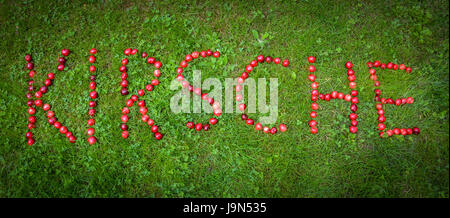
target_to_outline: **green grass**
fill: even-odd
[[[444,197],[449,198],[449,38],[448,1],[373,1],[361,3],[350,1],[276,1],[239,2],[193,1],[166,2],[122,1],[89,1],[85,3],[0,0],[0,127],[0,197]],[[271,67],[257,68],[251,77],[278,77],[280,102],[278,121],[288,124],[288,132],[272,136],[258,133],[244,125],[237,114],[223,114],[217,125],[208,132],[194,133],[183,125],[189,120],[206,121],[210,114],[171,114],[169,100],[176,92],[169,89],[170,81],[176,77],[175,68],[187,53],[208,49],[218,49],[222,55],[215,63],[209,59],[197,62],[189,69],[201,69],[203,78],[216,77],[223,81],[228,77],[236,77],[250,61],[260,53],[290,59],[290,69]],[[121,110],[126,99],[118,93],[120,78],[119,68],[124,49],[129,47],[145,51],[163,62],[161,84],[151,94],[144,97],[149,105],[149,112],[166,136],[157,142],[147,127],[137,119],[137,109],[133,107],[129,140],[122,140],[119,128]],[[36,144],[30,148],[25,141],[27,110],[25,94],[28,77],[23,56],[28,53],[33,54],[39,84],[49,71],[56,71],[56,62],[62,48],[68,48],[72,51],[65,71],[56,73],[56,79],[44,99],[51,103],[58,118],[71,129],[79,140],[73,145],[54,128],[49,126],[42,111],[37,112]],[[356,73],[360,101],[358,105],[359,131],[356,135],[348,133],[348,104],[341,102],[319,102],[319,135],[309,134],[310,92],[306,58],[309,54],[317,57],[317,74],[321,92],[338,91],[348,92],[344,63],[352,60]],[[379,74],[383,94],[394,97],[413,96],[415,103],[401,108],[387,107],[387,126],[419,126],[423,132],[418,136],[379,138],[376,128],[376,112],[373,101],[373,86],[365,63],[377,59],[384,62],[405,63],[413,68],[413,74],[385,71]],[[88,100],[88,52],[93,46],[99,50],[97,57],[99,101],[95,125],[98,144],[88,146],[86,139]],[[144,86],[151,71],[139,57],[131,57],[129,81],[132,94]],[[266,37],[263,43],[258,42],[254,35]]]

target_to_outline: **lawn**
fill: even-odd
[[[0,0],[0,127],[0,197],[345,197],[449,197],[449,1],[295,1],[166,1],[20,1]],[[214,128],[208,131],[196,132],[185,127],[187,120],[206,121],[212,115],[204,113],[174,114],[169,109],[170,99],[176,92],[168,87],[176,75],[176,69],[186,54],[208,49],[221,51],[221,58],[210,58],[195,62],[185,73],[190,81],[193,69],[201,70],[203,79],[213,77],[225,82],[225,78],[238,77],[247,65],[260,54],[290,59],[289,68],[272,66],[256,69],[251,78],[278,78],[279,111],[277,123],[286,123],[289,131],[274,135],[258,132],[244,124],[238,114],[223,114]],[[146,125],[140,122],[136,106],[131,110],[130,137],[126,140],[121,137],[120,122],[121,110],[127,98],[120,95],[120,67],[124,48],[136,48],[155,57],[163,63],[161,82],[150,95],[145,96],[151,116],[160,127],[165,137],[158,142]],[[25,136],[28,117],[26,99],[28,72],[25,68],[24,54],[32,54],[37,74],[34,79],[40,86],[49,71],[55,72],[56,78],[43,99],[51,103],[57,117],[72,130],[78,141],[73,145],[53,127],[49,126],[43,110],[36,110],[35,145],[28,147]],[[357,135],[349,133],[348,104],[342,101],[319,102],[319,133],[313,136],[308,125],[311,101],[307,58],[310,54],[316,57],[317,77],[320,92],[349,91],[344,64],[348,61],[353,62],[359,94]],[[380,139],[378,135],[373,83],[370,79],[366,62],[375,60],[406,64],[413,69],[411,74],[387,70],[378,72],[382,93],[396,98],[412,96],[415,100],[414,104],[398,107],[386,105],[387,126],[421,127],[420,135],[391,137]],[[98,142],[91,146],[87,143],[89,64],[87,58],[92,47],[97,48],[97,89],[99,93],[95,129]],[[129,84],[131,96],[152,79],[151,70],[140,57],[130,57]],[[63,47],[71,50],[64,72],[56,72],[57,60]],[[255,118],[266,114],[256,113]]]

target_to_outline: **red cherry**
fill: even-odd
[[[89,109],[88,111],[88,115],[92,117],[93,116],[95,115],[95,109]]]
[[[281,132],[285,132],[287,129],[287,128],[285,124],[281,124],[279,125],[279,129]]]
[[[155,58],[153,57],[148,57],[147,59],[147,63],[150,64],[154,64],[155,62]]]
[[[157,125],[154,125],[151,127],[151,131],[154,133],[158,132],[158,126]]]
[[[315,61],[315,57],[313,56],[309,56],[308,59],[309,64],[310,63],[314,63]]]
[[[93,126],[95,124],[95,120],[91,118],[88,120],[88,125],[91,126]]]
[[[209,124],[205,124],[203,127],[204,132],[205,131],[208,131],[210,129],[210,125]]]
[[[96,99],[98,96],[98,95],[96,91],[92,91],[92,93],[91,91],[89,95],[92,99]]]
[[[386,119],[384,115],[379,115],[378,120],[381,124],[382,123],[386,121]]]
[[[54,126],[56,129],[60,129],[62,126],[63,125],[59,122],[56,122],[55,121]]]
[[[411,128],[407,128],[406,131],[407,131],[407,135],[409,135],[413,134],[413,130]]]
[[[33,136],[32,132],[28,131],[27,133],[26,131],[26,138],[32,138]]]
[[[282,64],[284,67],[288,67],[290,63],[289,62],[286,58],[282,63]]]
[[[59,130],[61,134],[66,134],[68,131],[67,127],[63,126],[59,128]]]
[[[62,71],[64,70],[65,66],[63,64],[59,64],[61,65],[58,65],[57,70]]]
[[[318,87],[318,83],[317,82],[313,82],[312,84],[311,82],[311,88],[313,89],[317,89]]]
[[[33,70],[32,69],[29,73],[29,77],[35,77],[33,76],[37,73]]]
[[[188,54],[185,56],[185,60],[188,62],[189,62],[194,58],[190,55],[192,54]]]
[[[142,89],[140,89],[139,91],[138,89],[138,94],[139,96],[143,96],[145,93],[146,92]]]
[[[124,130],[122,131],[128,130],[128,125],[127,125],[124,123],[123,122],[120,126],[121,130]]]
[[[193,59],[195,59],[199,57],[199,52],[198,51],[194,51],[194,53],[193,51],[191,55]]]
[[[159,69],[162,65],[163,64],[159,61],[156,61],[154,64],[155,68]]]
[[[59,56],[58,61],[60,64],[65,64],[66,63],[66,59],[64,57],[60,57]]]
[[[316,127],[312,127],[311,126],[310,131],[312,134],[317,134],[318,130]]]
[[[317,124],[318,123],[314,120],[310,120],[308,123],[309,126],[312,127],[316,126]]]
[[[96,59],[95,57],[91,55],[88,59],[88,60],[90,63],[94,63]]]
[[[312,72],[310,73],[315,72],[316,69],[315,66],[311,65],[308,67],[309,72]]]
[[[142,58],[145,58],[149,55],[145,52],[143,52],[141,55]]]
[[[207,52],[205,51],[201,51],[200,54],[200,56],[205,57],[207,56]]]
[[[43,103],[42,104],[42,100],[38,99],[34,101],[34,103],[37,107],[41,107]]]
[[[128,131],[122,131],[121,137],[122,136],[124,138],[128,138],[129,135]]]
[[[50,118],[54,117],[54,115],[55,115],[53,111],[48,111],[47,113],[47,117]]]
[[[33,145],[35,141],[33,140],[35,139],[29,138],[27,141],[28,145],[31,146]]]
[[[155,86],[159,84],[159,81],[157,79],[153,79],[151,82],[152,85]]]
[[[356,104],[352,104],[350,108],[352,112],[356,112],[357,110],[357,108]]]
[[[93,48],[90,50],[91,55],[92,54],[96,54],[97,53],[97,49]]]
[[[95,144],[97,140],[96,137],[92,136],[91,135],[88,139],[88,143],[91,145]]]
[[[25,56],[25,60],[28,62],[30,62],[32,59],[31,55],[27,54]]]
[[[186,126],[190,129],[194,128],[194,123],[192,122],[188,122],[187,121]]]
[[[96,106],[96,102],[94,101],[90,101],[89,103],[89,107],[93,108],[94,107]]]
[[[28,113],[31,115],[35,114],[36,110],[32,107],[31,107],[28,109]]]
[[[245,69],[249,74],[253,69],[254,68],[250,65],[247,65]]]
[[[127,56],[131,54],[131,48],[128,48],[124,50],[123,53]]]
[[[416,127],[412,128],[412,130],[413,134],[418,135],[420,133],[420,129],[417,127]]]
[[[395,135],[399,135],[400,133],[400,129],[396,128],[395,129],[394,127],[393,132]]]
[[[352,112],[349,116],[349,119],[352,120],[356,120],[357,118],[357,114],[353,113]]]
[[[52,83],[50,79],[46,79],[44,82],[45,87],[46,86],[50,86]]]
[[[313,74],[310,74],[308,77],[308,79],[312,82],[314,82],[316,78],[317,77]]]
[[[242,120],[247,120],[248,118],[248,116],[246,114],[242,114],[241,117]]]
[[[36,117],[34,116],[30,116],[28,120],[29,122],[34,124],[36,121]]]
[[[274,127],[270,129],[270,133],[273,135],[277,132],[277,128],[275,127]]]
[[[161,133],[157,132],[155,134],[155,138],[158,140],[162,139],[163,135]]]
[[[62,48],[61,53],[63,56],[68,56],[70,52],[68,49],[63,49]]]
[[[256,131],[257,130],[261,130],[262,128],[262,127],[261,123],[256,123],[255,126]]]
[[[392,136],[393,135],[393,131],[391,130],[387,130],[386,132],[387,136]]]
[[[96,77],[95,75],[91,75],[90,78],[91,81],[95,81]]]
[[[89,87],[92,91],[93,90],[96,88],[96,82],[92,81],[89,85]]]
[[[254,123],[253,119],[247,119],[246,122],[247,125],[253,125]]]
[[[268,63],[271,63],[273,60],[273,58],[269,56],[267,56],[265,60],[267,64]]]
[[[274,63],[277,64],[281,63],[281,59],[279,58],[274,58]]]
[[[356,133],[357,131],[357,127],[355,126],[350,126],[349,130],[350,130],[351,133]]]
[[[128,64],[128,62],[129,62],[127,58],[124,58],[124,60],[123,58],[121,62],[123,66]]]
[[[210,118],[209,122],[211,125],[215,125],[218,121],[218,119],[214,118]]]
[[[43,106],[43,110],[46,111],[48,111],[50,109],[50,105],[48,104],[44,104]]]
[[[312,118],[316,118],[317,116],[317,112],[313,111],[311,112],[310,113],[310,117]]]
[[[270,128],[266,126],[263,127],[263,132],[265,133],[269,133],[270,132]]]
[[[96,67],[92,65],[91,67],[90,65],[89,71],[92,73],[96,71]]]
[[[353,67],[353,66],[352,62],[348,62],[344,65],[347,66],[345,67],[349,69]]]
[[[153,73],[155,77],[160,77],[161,75],[161,74],[160,70],[156,69]]]
[[[33,123],[28,123],[27,126],[28,129],[30,130],[36,127],[35,126]]]
[[[47,86],[43,86],[40,88],[40,92],[43,93],[47,93],[48,89],[48,87]]]
[[[132,99],[128,99],[126,103],[127,107],[132,107],[134,102]]]
[[[211,56],[213,54],[211,50],[209,48],[206,52],[207,56]]]
[[[144,114],[141,118],[142,121],[146,123],[148,122],[149,118],[150,117],[146,114]]]
[[[385,125],[383,123],[379,123],[378,126],[378,130],[382,131],[383,130],[385,129]]]
[[[411,73],[412,69],[411,67],[406,67],[405,71],[408,73]]]
[[[142,115],[147,114],[148,110],[146,107],[140,107],[139,111]]]
[[[180,62],[180,67],[185,68],[188,66],[187,62],[184,60]]]
[[[90,128],[88,129],[87,130],[87,135],[88,135],[92,136],[95,132],[94,128]]]
[[[311,106],[312,110],[318,110],[319,107],[317,103],[312,103]]]
[[[121,121],[124,123],[128,122],[129,118],[128,115],[125,114],[121,116]],[[89,122],[87,123],[91,126],[89,123]]]
[[[264,56],[263,55],[259,55],[258,57],[257,55],[257,61],[259,62],[263,62],[264,60]]]

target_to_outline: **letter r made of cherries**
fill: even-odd
[[[152,93],[160,83],[159,78],[162,73],[160,69],[162,65],[161,61],[145,52],[140,52],[136,49],[126,48],[119,70],[121,76],[120,93],[123,97],[132,94],[123,107],[120,122],[121,136],[126,140],[129,135],[127,122],[130,118],[130,108],[137,105],[142,116],[141,120],[146,123],[156,140],[161,140],[165,134],[160,129],[149,113],[146,102],[141,97]],[[70,58],[70,49],[61,49],[61,55],[56,62],[57,68],[56,73],[50,72],[40,88],[34,88],[39,85],[33,79],[36,74],[33,59],[30,54],[25,54],[26,67],[30,80],[28,80],[28,91],[26,95],[29,115],[26,136],[27,143],[31,146],[35,143],[32,130],[36,128],[35,124],[37,120],[35,113],[42,109],[46,114],[49,124],[67,138],[70,143],[75,143],[77,138],[65,124],[63,118],[57,117],[50,104],[44,100],[44,96],[49,90],[51,85],[57,81],[58,73],[66,69],[66,63]],[[308,67],[307,72],[311,90],[311,107],[309,125],[311,134],[317,134],[320,127],[315,119],[319,116],[317,112],[321,101],[335,101],[344,100],[350,106],[349,115],[349,132],[354,134],[358,133],[358,117],[357,112],[359,103],[356,76],[352,62],[345,62],[343,68],[347,70],[348,90],[336,90],[329,93],[320,93],[319,84],[316,80],[315,56],[307,56]],[[406,104],[414,103],[413,97],[402,97],[394,99],[381,93],[380,88],[380,82],[377,77],[377,72],[389,71],[411,73],[412,68],[404,64],[384,63],[377,60],[367,62],[368,74],[374,85],[374,100],[378,120],[377,128],[382,139],[395,135],[417,135],[421,130],[417,127],[389,127],[385,126],[386,116],[383,108],[385,104],[392,104],[400,107]],[[213,113],[212,117],[208,120],[201,122],[190,121],[185,124],[188,129],[196,129],[190,131],[207,131],[217,124],[222,113],[222,108],[221,104],[198,87],[194,87],[183,75],[183,71],[189,66],[190,62],[201,61],[195,59],[212,58],[220,58],[220,52],[208,50],[194,51],[183,58],[176,70],[176,79],[184,89],[196,95],[211,106]],[[281,122],[273,126],[265,126],[251,118],[245,113],[247,106],[243,100],[243,84],[255,68],[273,64],[288,68],[290,64],[288,59],[269,56],[259,55],[245,67],[243,72],[235,81],[234,88],[236,92],[234,99],[241,113],[241,118],[245,124],[259,131],[273,135],[289,131],[287,125]],[[95,121],[97,101],[99,97],[97,90],[96,77],[97,68],[96,63],[97,49],[93,48],[87,53],[89,65],[88,70],[90,80],[89,87],[89,105],[87,125],[85,126],[87,142],[91,145],[96,143]],[[135,93],[128,93],[128,58],[134,55],[140,55],[144,64],[148,64],[153,72],[154,79]]]

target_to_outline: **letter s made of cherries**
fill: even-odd
[[[318,116],[319,100],[329,101],[342,100],[350,103],[349,119],[350,123],[349,129],[350,133],[357,133],[358,117],[357,112],[359,100],[356,88],[356,77],[352,62],[345,63],[349,84],[350,92],[346,93],[335,91],[328,93],[320,93],[318,89],[319,84],[316,80],[316,68],[314,64],[317,59],[313,56],[309,56],[307,60],[309,64],[308,69],[308,78],[311,83],[311,110],[310,115],[311,119],[308,123],[312,134],[318,134],[318,122],[314,119]],[[28,83],[27,102],[29,118],[27,126],[29,130],[26,134],[27,143],[31,146],[35,143],[32,131],[35,127],[36,120],[35,113],[40,108],[47,113],[48,123],[55,128],[68,139],[70,143],[75,143],[77,139],[73,133],[56,116],[50,104],[43,101],[42,97],[49,91],[49,87],[54,83],[55,73],[50,72],[39,89],[32,78],[36,75],[32,55],[25,54],[26,68],[31,79]],[[378,114],[378,128],[380,137],[384,138],[394,135],[404,135],[419,134],[421,130],[417,127],[405,128],[386,128],[385,123],[386,119],[382,105],[389,104],[400,106],[415,102],[412,97],[394,99],[381,96],[381,91],[377,88],[381,85],[376,75],[377,68],[411,73],[412,69],[404,64],[382,63],[377,60],[372,62],[367,62],[368,71],[370,75],[369,79],[374,80],[376,109]],[[149,116],[145,100],[139,100],[139,98],[154,90],[159,83],[158,79],[161,75],[160,69],[162,64],[157,58],[149,56],[145,51],[140,54],[145,62],[154,68],[153,74],[155,78],[129,98],[122,110],[120,129],[122,130],[122,136],[125,140],[129,135],[127,122],[129,118],[130,107],[137,104],[143,122],[147,123],[155,138],[161,140],[163,135],[153,119]],[[193,86],[183,77],[183,70],[188,67],[190,62],[203,58],[219,58],[221,55],[219,51],[213,51],[209,49],[205,51],[195,51],[185,56],[176,70],[176,80],[180,82],[182,87],[193,93],[211,105],[214,116],[204,123],[190,121],[186,123],[186,127],[198,131],[207,131],[213,126],[218,123],[218,119],[222,113],[221,105],[206,93],[203,93],[201,89]],[[243,73],[236,79],[235,92],[236,90],[235,100],[242,112],[241,118],[248,126],[252,126],[255,130],[274,135],[279,131],[283,132],[287,131],[287,126],[281,122],[278,126],[265,126],[251,118],[245,113],[246,105],[243,101],[242,85],[256,67],[268,64],[280,65],[284,67],[289,67],[289,60],[276,57],[259,55],[246,66]],[[95,135],[95,109],[99,96],[96,90],[96,75],[97,67],[95,66],[97,49],[93,48],[89,52],[88,61],[90,65],[88,69],[90,74],[89,92],[89,117],[86,128],[87,141],[91,146],[97,142]],[[125,56],[122,60],[119,70],[121,74],[120,94],[124,96],[129,94],[128,88],[127,73],[128,56],[135,55],[139,53],[137,49],[128,48],[123,51]],[[57,71],[64,71],[67,58],[71,52],[67,49],[61,49],[62,57],[58,58]]]

